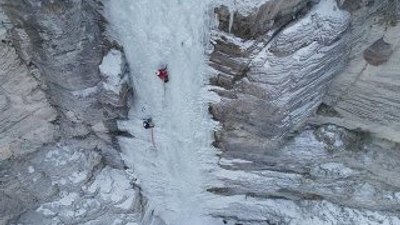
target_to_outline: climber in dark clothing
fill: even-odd
[[[147,118],[149,119],[145,119],[143,122],[143,127],[146,129],[150,129],[151,137],[151,141],[154,147],[157,149],[157,147],[154,140],[154,135],[152,127],[153,129],[155,126],[153,122],[152,123],[152,118]]]
[[[155,124],[154,126],[154,123],[153,123],[151,118],[147,118],[149,119],[145,119],[143,122],[143,127],[146,129],[154,128]]]

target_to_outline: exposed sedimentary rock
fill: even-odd
[[[211,66],[217,71],[211,83],[219,87],[214,90],[222,97],[221,102],[211,106],[210,110],[216,120],[220,121],[222,129],[216,133],[216,146],[223,150],[219,165],[225,170],[217,172],[217,176],[223,183],[208,190],[224,198],[224,205],[215,204],[215,216],[225,220],[226,224],[378,224],[382,223],[393,224],[399,223],[398,207],[400,186],[395,176],[399,159],[397,141],[399,114],[396,71],[398,67],[397,56],[399,26],[394,26],[392,20],[398,16],[398,1],[337,1],[316,1],[300,10],[301,14],[291,14],[292,22],[273,28],[267,29],[254,40],[251,35],[243,35],[234,29],[243,25],[247,30],[256,29],[256,23],[247,24],[234,12],[233,23],[231,33],[227,33],[227,15],[222,10],[222,22],[213,37],[214,51],[210,54]],[[367,65],[365,58],[380,63],[377,67]],[[303,131],[302,125],[313,124]],[[383,37],[384,42],[373,43]],[[279,139],[281,148],[275,145]],[[271,4],[279,1],[264,1]],[[255,7],[254,13],[262,9]],[[300,128],[300,133],[292,132]]]
[[[114,115],[104,115],[101,109],[105,104],[101,104],[94,95],[102,91],[100,85],[104,78],[99,72],[99,64],[108,49],[102,35],[102,17],[96,9],[97,1],[34,1],[22,2],[6,1],[2,6],[13,24],[12,35],[17,49],[24,60],[32,64],[39,69],[48,88],[49,95],[52,101],[57,102],[61,111],[71,111],[76,117],[78,121],[83,120],[91,126],[108,116],[114,119]]]
[[[263,35],[268,31],[272,29],[278,29],[289,22],[295,17],[307,11],[311,5],[312,1],[308,0],[283,1],[277,0],[268,1],[260,0],[255,0],[254,2],[250,1],[227,1],[227,4],[220,7],[215,10],[219,17],[219,29],[226,32],[230,32],[239,37],[249,39],[256,39]]]
[[[126,168],[120,157],[116,137],[120,133],[116,125],[116,119],[126,119],[128,104],[132,91],[128,84],[127,75],[128,69],[121,47],[108,41],[103,34],[104,21],[100,13],[101,5],[98,1],[13,1],[1,0],[0,4],[1,32],[0,55],[0,77],[1,83],[0,96],[1,126],[2,134],[0,140],[0,224],[63,224],[67,223],[86,224],[111,224],[116,221],[134,221],[137,215],[131,211],[134,207],[139,212],[143,203],[139,193],[125,173]]]
[[[224,224],[266,225],[277,224],[325,224],[329,225],[378,224],[400,225],[399,141],[400,123],[399,67],[400,63],[399,32],[400,5],[398,0],[312,0],[308,1],[266,0],[243,1],[216,7],[220,25],[212,34],[214,50],[209,57],[215,72],[212,83],[222,100],[210,106],[210,111],[221,124],[221,129],[216,134],[215,145],[221,149],[218,169],[208,175],[218,178],[217,184],[209,184],[209,191],[215,194],[205,208]],[[119,156],[116,135],[130,135],[117,129],[116,119],[125,119],[132,90],[127,79],[128,69],[121,46],[106,40],[103,34],[104,21],[99,12],[100,2],[93,0],[32,0],[22,1],[0,0],[0,94],[0,224],[88,224],[136,224],[146,200],[142,198],[134,178],[125,174],[126,167]]]
[[[133,208],[140,209],[140,199],[137,192],[132,187],[124,172],[119,170],[103,166],[101,154],[91,150],[93,146],[82,146],[80,141],[60,143],[56,146],[47,147],[42,151],[27,156],[22,160],[17,160],[3,164],[2,177],[6,187],[6,198],[1,199],[7,203],[1,206],[10,214],[19,212],[14,209],[21,209],[18,221],[12,220],[8,221],[25,224],[62,224],[66,223],[91,224],[98,224],[111,223],[116,220],[134,220],[135,214],[130,212]]]
[[[17,156],[36,151],[40,147],[44,144],[53,142],[57,135],[57,131],[56,126],[51,122],[56,120],[57,113],[50,105],[46,98],[45,94],[39,87],[38,83],[31,75],[28,69],[19,59],[14,48],[6,43],[0,43],[0,80],[1,84],[0,93],[0,122],[1,131],[0,140],[0,160],[5,160],[13,156]],[[2,40],[8,40],[3,35]]]
[[[234,144],[232,139],[242,136],[266,137],[272,140],[277,139],[305,121],[320,103],[328,82],[344,66],[347,56],[346,43],[340,38],[349,26],[350,18],[347,12],[339,10],[333,1],[325,2],[315,6],[308,14],[298,20],[298,22],[287,25],[287,28],[273,35],[266,34],[266,41],[256,41],[237,48],[223,48],[218,46],[241,44],[233,38],[219,38],[216,42],[217,46],[211,56],[212,65],[220,71],[218,82],[221,84],[221,76],[226,80],[230,79],[234,89],[229,91],[234,97],[223,99],[221,103],[213,106],[212,111],[217,120],[222,121],[226,131],[222,137],[224,145],[230,143],[234,146],[224,146],[232,150],[249,148],[238,143]],[[231,55],[235,49],[239,56],[228,60],[223,59],[223,55]],[[257,145],[262,146],[259,142]]]
[[[349,37],[349,46],[352,46],[350,54],[351,60],[343,73],[335,78],[329,88],[328,93],[323,100],[342,116],[340,117],[327,117],[324,115],[317,116],[313,122],[322,123],[333,123],[353,129],[360,128],[368,131],[379,137],[399,142],[399,111],[400,107],[398,103],[400,99],[397,91],[399,87],[399,74],[398,70],[399,60],[399,25],[395,26],[388,21],[388,10],[390,11],[395,3],[399,5],[399,1],[389,1],[387,5],[385,2],[375,1],[373,5],[371,2],[369,7],[365,6],[358,11],[353,12],[354,15],[352,31],[354,35]],[[370,64],[368,56],[378,57],[378,61],[387,62],[375,66]],[[368,49],[375,49],[373,55],[370,54]],[[367,60],[364,58],[367,53]],[[378,50],[374,48],[380,46]],[[377,16],[368,16],[372,14]]]
[[[378,40],[364,51],[364,59],[370,64],[376,66],[378,66],[383,63],[387,61],[390,57],[393,51],[392,50],[391,44],[390,44],[386,42],[382,38]]]

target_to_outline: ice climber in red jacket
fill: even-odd
[[[166,66],[162,68],[157,70],[156,73],[157,76],[166,83],[169,81],[169,75],[167,70],[167,66]]]

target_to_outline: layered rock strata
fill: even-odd
[[[400,189],[396,175],[398,167],[398,130],[399,115],[396,71],[398,43],[398,1],[333,1],[323,0],[306,2],[265,1],[248,9],[239,4],[226,4],[216,10],[220,23],[213,36],[214,51],[210,55],[210,64],[216,73],[211,83],[218,87],[213,90],[221,96],[221,101],[211,105],[210,111],[221,124],[221,129],[217,132],[215,145],[222,150],[220,164],[222,170],[216,174],[223,183],[209,190],[225,199],[224,204],[215,204],[216,216],[230,224],[399,224],[398,194]],[[262,20],[262,31],[254,18]],[[257,15],[265,15],[265,22]],[[288,4],[296,4],[288,9]]]
[[[216,85],[224,87],[227,91],[218,91],[225,97],[220,104],[212,105],[211,110],[215,118],[223,123],[225,132],[217,137],[221,148],[228,149],[254,149],[258,146],[262,147],[265,140],[278,140],[297,127],[303,124],[320,103],[329,82],[344,66],[348,56],[347,44],[342,37],[350,25],[351,18],[349,13],[339,9],[334,1],[324,1],[322,4],[317,4],[307,13],[291,23],[286,22],[279,27],[268,31],[265,35],[254,40],[241,39],[236,36],[219,31],[215,36],[215,51],[210,55],[211,65],[219,72],[213,81]],[[276,10],[282,5],[282,13],[288,13],[284,18],[298,13],[298,11],[287,11],[284,4],[275,3],[272,7]],[[246,142],[240,142],[240,138],[256,140],[252,146],[246,146]],[[308,5],[299,4],[295,9],[303,7],[302,11],[307,10]]]
[[[0,77],[1,81],[0,98],[0,125],[2,132],[0,139],[0,224],[112,224],[119,221],[125,223],[136,220],[144,203],[138,191],[125,172],[126,167],[118,154],[117,135],[126,135],[117,129],[116,119],[126,119],[129,100],[132,94],[127,75],[128,69],[122,48],[118,44],[109,42],[104,35],[105,22],[101,15],[101,3],[97,1],[35,1],[13,1],[1,0],[0,5],[1,25],[0,62]]]

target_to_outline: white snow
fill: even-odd
[[[68,206],[72,205],[75,200],[76,199],[77,199],[79,195],[76,193],[61,192],[60,195],[61,196],[63,197],[58,201],[58,203],[59,205]]]
[[[54,181],[52,181],[52,185],[66,185],[67,183],[67,182],[63,177],[62,179]]]
[[[52,211],[43,207],[44,206],[40,206],[36,211],[41,213],[46,216],[53,216],[57,214]]]
[[[133,190],[126,176],[122,171],[114,169],[108,168],[103,169],[91,186],[88,188],[88,192],[93,194],[98,193],[104,201],[113,202],[118,204],[114,205],[118,208],[127,210],[131,208],[134,203],[136,198],[136,194]]]
[[[87,173],[85,172],[79,172],[75,171],[72,175],[67,178],[73,183],[75,184],[85,181],[87,177]]]
[[[254,162],[246,160],[240,159],[229,159],[221,158],[221,160],[219,162],[220,165],[225,165],[229,166],[227,165],[242,164],[250,164]]]
[[[381,215],[380,213],[367,210],[360,211],[360,210],[344,207],[336,205],[324,200],[320,202],[312,201],[301,201],[297,203],[286,200],[279,200],[265,199],[261,200],[249,197],[236,195],[236,196],[223,197],[218,201],[213,201],[213,205],[218,212],[227,216],[244,218],[250,221],[263,220],[268,220],[275,224],[304,225],[312,225],[363,224],[369,225],[378,224],[390,225],[399,224],[400,220],[394,216]],[[266,209],[273,213],[265,213]]]
[[[145,0],[119,0],[110,2],[106,8],[112,29],[117,33],[117,37],[124,47],[126,56],[130,66],[135,93],[134,105],[130,114],[131,121],[120,125],[134,135],[135,139],[121,139],[120,142],[123,147],[123,157],[128,166],[134,169],[134,176],[138,178],[137,182],[141,187],[144,195],[149,201],[144,220],[152,221],[153,225],[157,224],[155,217],[160,218],[168,224],[178,225],[193,224],[213,224],[206,215],[205,203],[210,194],[206,190],[206,185],[211,184],[209,172],[213,169],[211,165],[217,165],[216,151],[212,147],[212,131],[215,125],[209,116],[207,109],[207,102],[210,97],[205,85],[208,81],[206,70],[204,51],[207,47],[209,28],[208,1],[155,0],[151,1]],[[163,64],[167,64],[170,75],[170,81],[165,84],[153,73]],[[143,129],[141,119],[151,117],[155,123],[154,135],[155,147],[151,140],[151,131]]]
[[[28,169],[29,174],[30,173],[34,173],[35,170],[33,166],[29,166]]]
[[[100,70],[102,74],[106,77],[104,82],[103,83],[103,87],[107,90],[113,91],[114,93],[119,94],[122,75],[123,69],[123,58],[122,54],[119,50],[113,49],[111,49],[103,59],[102,63],[99,67]]]
[[[321,2],[314,7],[310,12],[297,23],[293,23],[293,24],[285,28],[283,32],[284,34],[288,34],[293,33],[293,36],[294,35],[299,32],[299,30],[303,29],[305,27],[310,27],[314,21],[312,21],[321,18],[327,17],[340,19],[348,15],[346,11],[339,10],[337,6],[337,2],[334,0],[321,0]],[[319,24],[322,25],[326,25],[323,23]],[[325,29],[328,30],[330,29]]]
[[[215,44],[215,40],[222,39],[237,46],[243,51],[244,51],[249,48],[257,42],[254,40],[244,40],[241,38],[237,37],[232,34],[228,34],[220,31],[214,30],[213,30],[211,34],[212,36],[212,40]]]
[[[92,95],[96,93],[97,93],[98,89],[98,87],[96,86],[94,87],[92,87],[81,90],[70,92],[75,96],[84,98]]]

